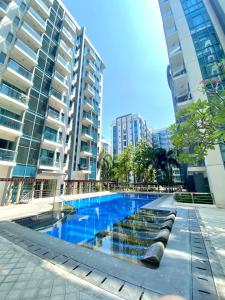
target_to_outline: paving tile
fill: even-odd
[[[13,275],[9,274],[11,275],[6,276],[4,280],[4,282],[15,282],[19,276],[20,275]]]
[[[0,284],[0,291],[10,291],[13,285],[13,283],[11,282],[4,283],[4,282]]]
[[[3,300],[5,299],[9,292],[10,291],[1,291],[0,289],[0,299]]]
[[[99,286],[102,282],[104,279],[105,278],[107,277],[107,274],[99,271],[97,270],[93,270],[91,274],[85,278],[86,280],[95,285]]]
[[[61,285],[59,286],[53,286],[51,293],[51,297],[53,295],[65,295],[66,291],[66,287],[65,285]]]
[[[52,288],[53,287],[48,287],[50,288],[41,288],[38,293],[37,297],[50,297],[51,296]]]
[[[22,290],[13,290],[9,292],[6,298],[6,300],[12,300],[16,299],[14,300],[20,299],[20,297],[22,294]]]
[[[29,288],[31,289],[25,289],[22,294],[22,299],[31,299],[31,298],[35,299],[35,297],[36,297],[38,293],[38,289],[32,288],[33,289]]]
[[[102,288],[110,292],[111,293],[115,293],[116,295],[119,291],[119,290],[124,283],[125,282],[121,280],[111,276],[107,276],[107,279],[99,286]]]
[[[76,269],[72,271],[73,274],[77,276],[82,278],[86,277],[86,276],[89,272],[93,270],[93,269],[86,266],[82,264],[80,264]]]
[[[143,291],[144,290],[140,287],[135,286],[128,283],[127,284],[126,282],[120,292],[119,290],[118,296],[125,299],[130,300],[135,299],[139,299]]]

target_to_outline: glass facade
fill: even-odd
[[[198,59],[203,79],[220,79],[221,71],[218,67],[218,62],[225,58],[224,52],[214,27],[204,4],[202,0],[181,0],[181,2],[184,12],[190,31],[196,52]]]

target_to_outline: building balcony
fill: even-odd
[[[193,100],[192,99],[188,99],[186,100],[181,102],[177,102],[176,104],[178,109],[182,109],[185,108],[192,103],[193,103]]]
[[[69,61],[65,60],[62,56],[58,54],[55,62],[55,67],[56,65],[57,70],[65,76],[69,73],[68,62]]]
[[[85,72],[85,81],[89,84],[94,84],[95,82],[95,77],[91,74],[93,73],[87,72]]]
[[[31,6],[27,11],[25,15],[24,16],[24,20],[28,21],[30,25],[31,23],[32,25],[32,27],[40,34],[44,32],[45,32],[46,28],[46,22]]]
[[[32,77],[32,73],[14,61],[15,60],[10,59],[8,62],[7,67],[3,75],[3,78],[7,80],[6,81],[11,83],[13,85],[25,91],[33,85]]]
[[[16,156],[16,152],[8,149],[4,149],[0,148],[0,166],[9,166],[11,167],[16,166],[15,160]]]
[[[72,52],[71,48],[68,47],[65,42],[61,39],[61,40],[59,44],[59,50],[60,54],[64,56],[64,58],[68,59],[72,59]]]
[[[95,73],[96,72],[96,68],[94,64],[89,60],[88,59],[85,65],[86,69],[92,73]]]
[[[44,0],[45,3],[49,6],[53,5],[53,0]]]
[[[47,170],[56,169],[60,169],[60,164],[59,160],[47,157],[40,157],[39,162],[39,169],[49,169]]]
[[[13,111],[15,112],[19,112],[20,113],[28,109],[28,104],[29,98],[24,94],[11,87],[6,84],[2,83],[0,86],[0,106],[5,107],[3,108],[9,109],[13,107]]]
[[[166,39],[169,39],[175,37],[173,36],[178,36],[178,32],[176,27],[175,25],[171,27],[166,27],[165,29],[165,33]]]
[[[11,55],[12,59],[16,60],[27,69],[31,71],[37,64],[37,54],[29,47],[23,42],[19,39],[17,39],[15,45],[12,49]]]
[[[90,111],[94,110],[93,103],[92,105],[92,100],[90,99],[85,98],[83,101],[83,109],[86,111]]]
[[[95,90],[90,86],[92,85],[86,84],[85,87],[84,91],[84,95],[88,98],[93,98],[95,95]]]
[[[81,146],[80,153],[80,157],[82,158],[86,158],[92,156],[91,150],[89,146]]]
[[[44,135],[42,143],[43,148],[51,150],[56,150],[54,149],[62,148],[63,146],[62,139],[58,136],[55,134],[53,134],[49,132],[44,132]]]
[[[48,6],[41,0],[36,0],[32,2],[32,4],[35,10],[42,15],[45,19],[49,17],[50,13],[50,10]]]
[[[91,172],[90,166],[87,164],[80,164],[78,167],[78,171],[83,173],[84,174],[90,174]]]
[[[74,44],[74,41],[72,36],[70,32],[64,27],[63,26],[62,33],[62,37],[67,44],[71,46]]]
[[[88,114],[84,112],[83,115],[82,121],[83,125],[88,126],[94,125],[93,124],[93,123],[92,119],[91,114]]]
[[[92,49],[88,49],[87,54],[86,52],[86,57],[88,60],[92,60],[94,62],[96,59],[96,54],[95,53]]]
[[[0,2],[0,19],[3,18],[6,13],[7,7],[8,7],[8,3],[7,3],[3,1],[4,2]]]
[[[181,67],[174,70],[172,76],[173,74],[173,79],[177,79],[179,77],[183,75],[186,75],[187,74],[185,66],[184,65],[182,66]]]
[[[25,22],[23,22],[23,23],[17,34],[17,35],[21,40],[25,41],[27,45],[29,45],[32,49],[36,50],[40,48],[41,48],[42,44],[42,36],[38,33],[29,25]]]
[[[180,44],[176,44],[174,45],[168,49],[169,55],[171,57],[180,53],[181,51],[181,45]]]
[[[65,127],[64,118],[64,116],[60,115],[61,114],[54,112],[56,111],[48,110],[47,114],[46,123],[48,125],[51,127],[57,128],[57,129],[61,127]]]
[[[64,22],[65,27],[71,32],[76,33],[76,28],[72,21],[70,19],[67,15],[65,15]]]
[[[60,110],[67,107],[66,103],[64,102],[64,98],[62,94],[62,93],[59,92],[53,88],[52,88],[50,93],[49,102],[50,105],[59,110]]]
[[[55,71],[52,78],[52,84],[54,88],[63,93],[64,92],[68,89],[67,81],[59,72]]]
[[[22,122],[4,115],[0,114],[0,138],[8,140],[15,140],[15,138],[20,137],[22,134],[21,130],[22,128]]]
[[[81,140],[87,142],[88,141],[92,141],[93,139],[93,137],[91,135],[90,130],[88,130],[82,129],[81,134]]]

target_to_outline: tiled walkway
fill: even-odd
[[[199,215],[200,219],[202,222],[202,229],[205,234],[206,244],[209,257],[214,275],[215,282],[220,291],[217,291],[225,298],[225,209],[219,209],[214,206],[210,206],[206,207],[202,206],[197,208]]]
[[[72,275],[52,264],[42,260],[32,255],[15,245],[1,237],[0,238],[0,299],[2,300],[17,299],[15,300],[24,299],[41,299],[46,300],[50,299],[59,300],[73,299],[77,300],[106,299],[122,299],[113,295],[112,295],[101,289],[84,281],[77,277]]]

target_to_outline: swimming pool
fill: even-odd
[[[126,219],[140,210],[142,206],[159,198],[162,195],[152,194],[114,194],[105,196],[63,202],[63,206],[72,206],[75,211],[57,222],[52,226],[41,231],[63,240],[90,248],[94,250],[98,250],[105,253],[137,262],[143,256],[151,241],[151,239],[158,231],[157,225],[152,224],[151,230],[139,230],[137,235],[133,225],[147,225],[143,222],[129,219]]]

